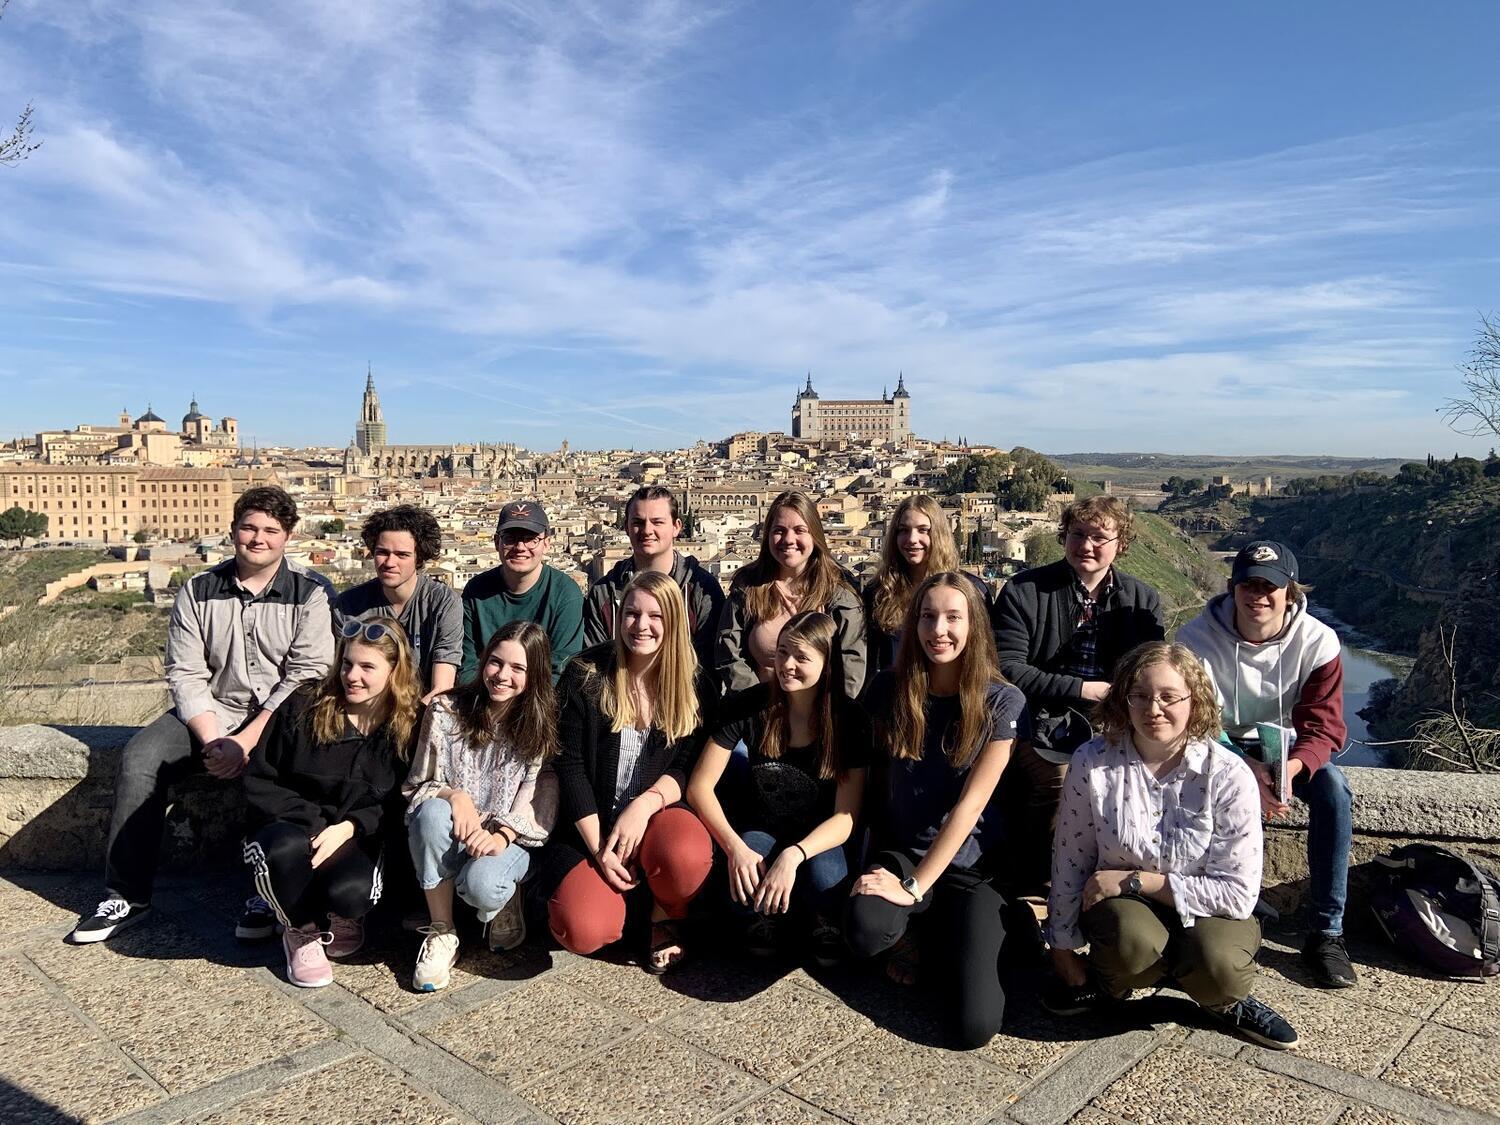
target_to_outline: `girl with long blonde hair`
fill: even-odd
[[[927,494],[917,494],[901,501],[887,523],[878,571],[864,588],[863,599],[867,629],[870,676],[894,664],[904,618],[913,593],[929,574],[955,570],[972,582],[988,612],[991,594],[980,578],[959,569],[959,554],[948,517],[935,498]]]
[[[560,945],[585,955],[623,939],[630,894],[649,897],[652,926],[644,961],[649,972],[663,972],[685,956],[680,923],[709,873],[712,844],[699,820],[679,802],[711,716],[715,693],[696,665],[682,592],[669,574],[641,570],[626,585],[614,640],[584,651],[566,669],[560,683],[559,756],[555,765],[560,787],[562,829],[547,847],[535,894],[547,904],[549,927]]]
[[[996,884],[1001,824],[994,796],[1016,741],[1027,736],[1024,697],[999,674],[984,606],[969,580],[952,571],[930,575],[915,592],[904,619],[896,665],[877,676],[869,693],[879,748],[885,752],[874,858],[852,889],[846,925],[846,940],[857,955],[869,957],[890,951],[887,972],[901,984],[915,981],[919,938],[922,967],[932,969],[951,1040],[964,1049],[983,1046],[1001,1026],[1005,999],[997,963],[1005,933],[1002,914],[1007,904]]]
[[[800,491],[785,491],[772,501],[762,526],[760,551],[756,561],[736,573],[722,613],[716,671],[725,691],[741,691],[773,678],[777,637],[783,625],[797,612],[822,611],[834,618],[843,677],[842,688],[847,698],[856,698],[865,682],[866,650],[864,611],[852,580],[832,558],[814,500]]]
[[[300,689],[276,710],[251,756],[244,779],[249,825],[244,859],[254,870],[257,888],[282,924],[288,981],[301,987],[321,987],[333,981],[328,959],[351,955],[364,945],[362,918],[380,897],[382,811],[399,785],[417,726],[421,692],[407,637],[398,623],[382,618],[371,622],[345,621],[334,667],[318,686]]]

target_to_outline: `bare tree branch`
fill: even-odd
[[[1463,395],[1448,400],[1440,410],[1447,424],[1458,432],[1469,436],[1500,435],[1500,324],[1493,317],[1481,314],[1481,329],[1467,360],[1459,366],[1464,389]]]
[[[12,166],[24,160],[33,152],[41,146],[42,141],[32,141],[33,125],[33,104],[29,101],[21,112],[17,124],[9,136],[0,140],[0,167]],[[0,20],[2,18],[10,0],[0,0]]]

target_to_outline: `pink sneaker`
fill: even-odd
[[[333,978],[332,971],[324,951],[324,935],[317,928],[314,922],[300,928],[288,927],[283,932],[283,943],[287,964],[287,980],[297,986],[311,988],[322,987],[331,983]]]
[[[326,956],[335,959],[351,956],[362,948],[365,940],[364,928],[361,920],[345,918],[334,914],[329,914],[329,927],[331,938],[326,947]]]

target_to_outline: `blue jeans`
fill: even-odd
[[[1347,880],[1352,839],[1351,793],[1346,776],[1340,768],[1330,762],[1310,777],[1300,772],[1293,784],[1293,794],[1309,806],[1309,826],[1307,848],[1310,883],[1308,910],[1308,930],[1331,936],[1341,935],[1347,895]]]
[[[456,892],[461,899],[475,908],[481,922],[489,922],[510,901],[530,867],[530,852],[520,844],[512,844],[497,856],[471,857],[461,843],[454,839],[452,811],[447,799],[432,798],[419,805],[408,826],[408,838],[418,881],[425,892],[445,881],[454,880]]]
[[[839,918],[843,909],[844,885],[850,875],[843,847],[835,847],[811,857],[799,867],[792,891],[789,912],[813,911],[831,919]],[[753,829],[742,834],[744,842],[762,856],[769,858],[782,848],[769,833]],[[732,907],[737,914],[750,915],[753,910],[731,901]]]

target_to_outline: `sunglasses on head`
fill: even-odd
[[[359,637],[369,643],[377,643],[390,634],[391,630],[387,625],[378,621],[363,622],[357,619],[348,619],[343,624],[340,630],[341,637],[347,640]]]

